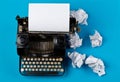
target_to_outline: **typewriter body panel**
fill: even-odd
[[[33,33],[28,31],[28,17],[26,17],[20,18],[18,15],[16,18],[18,22],[17,37],[17,52],[20,58],[20,61],[19,70],[22,75],[63,75],[65,71],[65,64],[64,66],[65,54],[66,45],[65,36],[67,36],[63,33],[55,33],[33,32]]]

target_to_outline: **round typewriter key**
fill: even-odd
[[[53,58],[53,61],[55,61],[55,58]]]
[[[24,64],[24,62],[21,62],[21,64]]]
[[[29,71],[31,71],[30,67],[28,70]]]
[[[36,59],[38,58],[34,58],[34,61],[38,60]]]
[[[53,62],[50,63],[53,64]]]
[[[26,58],[23,58],[24,61],[26,61]]]
[[[25,64],[28,64],[28,62],[25,62]]]
[[[34,67],[32,70],[33,71],[35,71]]]
[[[60,69],[61,72],[64,72],[64,69]]]
[[[35,69],[35,71],[38,71],[38,69]]]
[[[56,58],[56,62],[57,61],[60,59]]]
[[[55,68],[54,71],[57,71]]]
[[[59,68],[61,68],[61,65],[58,65]]]
[[[34,67],[32,66],[34,65],[30,65],[30,68]]]
[[[27,61],[31,60],[29,59],[31,58],[27,58]]]
[[[41,64],[42,64],[42,62],[38,62]]]
[[[44,61],[44,58],[42,58],[42,61]]]
[[[40,68],[40,65],[37,65],[38,68]]]
[[[57,69],[57,71],[60,71],[60,69]]]
[[[54,65],[50,66],[53,68],[54,68]]]
[[[39,69],[39,71],[42,71],[42,69]]]
[[[28,71],[27,67],[26,69],[25,67],[25,71]]]
[[[48,61],[48,58],[45,58],[46,61]]]
[[[42,68],[45,66],[41,65],[41,69]]]
[[[51,68],[51,65],[48,65],[48,68]]]
[[[27,65],[27,68],[29,68],[29,65]]]
[[[25,71],[24,70],[24,68],[21,68],[21,72]]]
[[[35,68],[36,68],[36,65],[32,66]]]
[[[50,69],[50,71],[53,71],[53,69]]]
[[[63,58],[59,58],[59,61],[63,61]]]
[[[25,66],[27,65],[23,65],[23,68],[27,67]]]
[[[46,71],[46,69],[43,69],[43,71]]]
[[[39,64],[39,62],[36,62],[36,64]]]
[[[51,70],[49,69],[48,67],[47,71]]]
[[[57,62],[54,62],[54,64],[57,64]]]
[[[56,65],[53,67],[58,68],[58,66]]]
[[[31,61],[33,61],[33,58],[31,58]]]
[[[43,64],[46,64],[46,62],[43,62]]]
[[[40,58],[38,58],[38,61],[40,61]]]
[[[29,62],[29,64],[32,64],[32,62]]]
[[[50,62],[47,62],[47,64],[50,64]]]
[[[47,65],[43,66],[46,68],[47,68]]]
[[[49,58],[49,62],[50,61],[53,59]]]
[[[58,62],[58,64],[61,64],[61,62]]]
[[[31,62],[34,64],[35,64],[35,62]]]

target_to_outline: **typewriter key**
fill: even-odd
[[[46,62],[43,62],[43,64],[46,64]]]
[[[39,62],[36,62],[36,64],[39,64]]]
[[[44,58],[42,58],[42,61],[44,61]]]
[[[36,68],[36,65],[32,66],[35,68]]]
[[[48,61],[48,58],[45,58],[45,61]]]
[[[42,64],[42,62],[38,62],[41,64]]]
[[[28,70],[29,71],[31,71],[30,67]]]
[[[61,72],[65,71],[63,70],[65,69],[60,69]]]
[[[31,62],[34,64],[35,64],[35,62]]]
[[[53,64],[53,62],[50,63]]]
[[[32,64],[32,62],[29,62],[29,64]]]
[[[27,65],[23,65],[23,68],[27,67],[25,66]]]
[[[31,58],[27,58],[27,61],[31,60],[29,59]]]
[[[30,65],[30,68],[33,68],[33,65]]]
[[[35,71],[34,67],[32,70],[33,71]]]
[[[28,64],[28,62],[25,62],[25,64]]]
[[[47,68],[47,65],[43,66],[46,68]]]
[[[49,69],[48,67],[47,71],[51,70]]]
[[[31,58],[31,61],[33,61],[33,58]]]
[[[50,61],[53,59],[49,58],[49,62]]]
[[[55,61],[55,58],[53,58],[53,61]]]
[[[27,65],[27,68],[29,68],[29,65]]]
[[[25,67],[25,71],[28,71],[27,67],[26,69]]]
[[[40,68],[40,65],[37,65],[38,68]]]
[[[35,69],[35,71],[38,71],[38,69]]]
[[[47,62],[47,64],[50,64],[50,62]]]
[[[59,58],[59,61],[63,61],[63,58]]]
[[[24,64],[24,62],[21,62],[21,64]]]
[[[40,58],[38,58],[38,61],[40,61]]]
[[[57,71],[55,68],[54,71]]]
[[[39,71],[42,71],[42,69],[39,69]]]
[[[24,70],[24,68],[21,68],[21,72],[25,71]]]
[[[44,68],[44,65],[41,65],[41,68]]]
[[[24,61],[26,61],[26,58],[23,58]]]
[[[59,65],[58,64],[58,68],[61,68],[63,66]]]
[[[43,69],[43,71],[46,71],[46,69]]]

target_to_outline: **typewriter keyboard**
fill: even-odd
[[[62,57],[58,57],[52,58],[54,57],[50,58],[45,57],[41,57],[37,58],[39,57],[35,58],[29,57],[30,58],[23,57],[22,59],[21,57],[20,72],[24,75],[60,75],[64,73],[63,62],[63,58]]]

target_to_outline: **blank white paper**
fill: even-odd
[[[28,20],[29,24],[28,25],[29,31],[44,31],[59,32],[69,32],[69,23],[70,11],[69,4],[51,4],[53,3],[47,4],[48,3],[44,4],[40,3],[41,4],[31,3],[29,5],[29,22]]]

